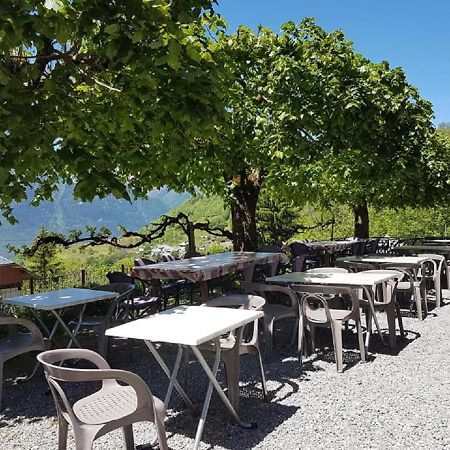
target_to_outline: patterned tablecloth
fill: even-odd
[[[345,241],[322,241],[310,242],[306,243],[311,249],[317,250],[326,251],[330,253],[333,253],[344,250],[350,245],[357,241],[355,240],[347,240]]]
[[[247,269],[258,264],[273,264],[287,259],[286,255],[282,253],[240,252],[230,252],[166,262],[134,267],[132,271],[134,275],[138,276],[144,279],[186,279],[195,282],[213,279],[228,274]]]

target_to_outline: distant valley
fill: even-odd
[[[102,227],[107,227],[113,232],[118,232],[117,227],[120,224],[131,230],[136,230],[148,224],[182,203],[189,197],[187,193],[181,194],[165,189],[151,191],[147,200],[137,200],[132,203],[122,200],[118,200],[111,196],[104,199],[97,199],[90,203],[80,202],[72,198],[72,186],[62,185],[60,189],[55,193],[53,202],[44,202],[38,207],[34,207],[25,202],[17,205],[14,210],[14,215],[20,222],[12,226],[3,220],[0,229],[0,254],[6,255],[5,245],[10,244],[17,246],[29,244],[41,226],[53,231],[65,233],[72,229],[83,229],[87,226]]]

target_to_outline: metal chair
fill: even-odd
[[[354,320],[356,325],[360,352],[362,361],[365,361],[366,355],[360,319],[359,302],[355,290],[349,288],[333,286],[311,285],[292,285],[291,288],[300,295],[300,305],[302,317],[302,322],[299,331],[300,335],[299,340],[303,340],[303,335],[305,326],[309,328],[313,351],[315,351],[315,331],[316,327],[326,327],[331,329],[337,369],[338,373],[343,371],[342,330],[342,325],[350,320]],[[351,305],[351,309],[331,309],[328,305],[327,301],[330,296],[338,296],[350,299]]]
[[[2,405],[3,368],[4,363],[8,360],[13,358],[19,355],[33,351],[45,351],[45,341],[38,327],[33,322],[23,319],[7,316],[0,315],[0,326],[6,326],[8,329],[8,334],[0,340],[0,410]],[[18,327],[26,328],[29,331],[25,333],[19,331]]]
[[[292,337],[292,344],[297,334],[297,350],[300,358],[301,346],[301,342],[298,338],[299,314],[299,307],[297,295],[289,288],[277,285],[273,285],[262,283],[257,283],[241,282],[240,287],[248,294],[252,294],[260,296],[264,298],[266,302],[263,308],[264,316],[263,320],[264,326],[265,355],[267,359],[271,358],[272,353],[274,330],[274,322],[280,320],[291,318],[295,318],[295,325]],[[271,296],[282,297],[287,300],[287,304],[271,303],[267,300]]]
[[[45,374],[56,405],[59,427],[58,449],[63,450],[67,449],[67,437],[69,424],[73,427],[76,445],[76,449],[84,450],[91,449],[94,441],[100,437],[118,428],[122,428],[127,450],[134,450],[134,442],[132,424],[141,421],[150,421],[155,423],[158,443],[161,450],[168,450],[164,422],[166,410],[163,402],[153,395],[144,381],[137,375],[128,371],[112,369],[104,358],[91,350],[83,349],[59,349],[42,352],[36,357],[44,367]],[[81,383],[102,381],[102,387],[94,393],[71,403],[67,395],[66,383]],[[94,365],[96,369],[88,369],[70,368],[58,364],[65,361],[74,359],[86,360]]]
[[[244,340],[244,336],[245,326],[231,332],[225,337],[221,339],[221,358],[224,363],[228,390],[228,398],[237,411],[239,403],[239,356],[245,354],[253,354],[256,358],[259,366],[264,399],[267,400],[268,394],[263,365],[258,342],[258,320],[253,323],[253,330],[249,340]],[[225,295],[209,300],[201,305],[203,307],[226,307],[259,310],[263,309],[266,302],[263,297],[252,295],[241,295]],[[205,345],[200,347],[202,354],[206,357],[211,358],[215,358],[215,350],[209,346]]]
[[[109,337],[105,335],[105,331],[114,324],[119,324],[127,321],[128,317],[125,316],[121,318],[116,316],[116,312],[120,309],[119,305],[130,300],[130,298],[134,289],[134,285],[126,283],[113,283],[93,288],[96,290],[114,292],[120,294],[112,300],[108,300],[109,304],[106,314],[102,316],[84,317],[81,322],[71,321],[68,326],[73,329],[77,327],[80,329],[85,329],[94,330],[98,336],[98,344],[99,352],[103,357],[107,358],[109,343]]]

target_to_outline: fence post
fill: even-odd
[[[86,273],[85,269],[82,269],[81,272],[81,285],[84,287],[86,283]]]
[[[121,266],[121,272],[124,273],[125,273],[125,267],[123,263]]]
[[[29,284],[30,294],[34,294],[34,279],[31,277],[29,280]]]

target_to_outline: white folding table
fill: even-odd
[[[30,308],[34,316],[46,332],[48,340],[52,341],[59,325],[61,326],[69,337],[68,349],[74,343],[77,347],[81,348],[76,336],[80,326],[86,306],[89,303],[101,300],[112,299],[118,296],[119,293],[89,289],[72,288],[58,290],[20,296],[8,297],[3,300],[4,303],[14,306],[18,306]],[[74,306],[81,306],[76,327],[73,331],[69,328],[63,319],[64,314],[68,308]],[[55,317],[55,322],[51,330],[45,325],[37,312],[39,310],[51,311]]]
[[[377,273],[367,273],[363,271],[356,273],[318,273],[296,272],[288,273],[265,279],[270,283],[286,285],[300,284],[335,285],[345,286],[356,289],[365,287],[375,292],[376,286],[381,283],[384,283],[395,278],[395,274]],[[378,320],[376,316],[372,298],[369,298],[368,301],[372,316],[374,320],[381,340],[384,345],[384,340]],[[369,331],[366,337],[366,346],[368,346],[370,337]]]
[[[216,390],[227,408],[239,425],[246,428],[251,428],[255,426],[241,421],[235,409],[221,388],[216,378],[220,360],[220,336],[263,317],[263,312],[259,311],[225,308],[194,306],[178,306],[141,319],[124,324],[107,330],[106,335],[111,336],[144,340],[147,346],[170,380],[164,403],[168,407],[174,386],[189,408],[195,410],[191,401],[176,379],[185,348],[190,348],[196,357],[209,379],[206,395],[195,438],[194,449],[198,448],[200,442],[210,402],[213,388]],[[154,345],[155,341],[178,345],[178,351],[172,373]],[[208,365],[199,348],[200,345],[213,340],[215,344],[215,357],[212,369]]]

